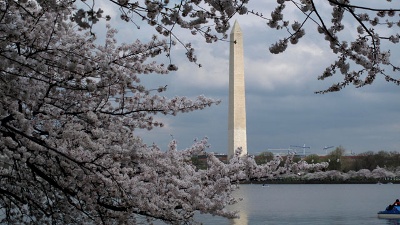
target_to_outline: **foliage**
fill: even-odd
[[[154,119],[155,114],[174,115],[202,109],[220,102],[201,96],[193,100],[183,97],[166,98],[160,94],[166,91],[166,87],[145,87],[140,82],[141,74],[164,74],[179,69],[171,60],[171,50],[177,41],[184,47],[189,61],[199,64],[190,43],[182,43],[174,32],[178,27],[203,36],[208,43],[226,38],[230,25],[229,20],[236,14],[257,13],[246,8],[247,0],[231,1],[227,0],[153,1],[108,0],[107,6],[118,8],[122,20],[138,28],[141,20],[154,28],[154,35],[146,43],[139,41],[120,45],[115,38],[116,30],[108,25],[104,44],[99,44],[94,27],[101,19],[110,20],[96,0],[5,0],[0,2],[0,133],[0,222],[11,224],[113,224],[136,223],[139,215],[147,220],[160,219],[170,223],[185,223],[191,220],[195,211],[231,217],[236,214],[226,211],[225,206],[236,201],[231,195],[237,181],[274,177],[310,169],[317,170],[325,168],[327,163],[311,165],[304,161],[294,162],[293,157],[279,158],[258,166],[252,157],[235,157],[226,165],[209,153],[207,170],[198,170],[189,162],[192,155],[203,154],[208,145],[206,139],[197,141],[189,148],[178,152],[175,139],[165,151],[155,145],[147,146],[135,134],[135,130],[162,127],[163,123]],[[399,79],[390,74],[386,68],[390,68],[394,75],[400,68],[391,63],[389,51],[381,49],[383,40],[398,44],[397,22],[393,16],[399,9],[378,9],[353,5],[347,0],[327,0],[334,13],[329,18],[322,18],[320,11],[327,2],[319,4],[311,0],[289,1],[279,0],[269,19],[259,14],[274,29],[287,29],[290,35],[269,48],[272,53],[284,52],[289,42],[295,45],[305,33],[304,24],[311,21],[326,40],[338,58],[318,79],[325,79],[340,71],[344,76],[344,80],[325,91],[337,91],[351,83],[359,87],[373,82],[377,75],[383,75],[387,81],[399,84]],[[283,20],[283,11],[289,2],[304,13],[305,19],[302,23]],[[343,17],[346,12],[359,26],[354,40],[350,36],[338,37],[344,29]],[[151,60],[160,55],[167,55],[172,63],[165,65]],[[393,29],[371,29],[379,26],[388,26]]]
[[[278,176],[274,178],[283,179],[283,182],[289,182],[288,179],[294,180],[293,182],[300,180],[320,182],[322,183],[332,181],[342,181],[363,182],[367,181],[376,182],[376,180],[390,178],[388,179],[399,178],[400,176],[400,152],[390,152],[384,151],[374,152],[370,151],[354,155],[345,155],[346,150],[341,145],[334,150],[325,156],[320,156],[313,154],[306,156],[303,160],[309,164],[325,162],[329,162],[329,166],[322,171],[313,171],[312,169],[307,171],[303,174],[305,176],[299,176],[294,173]]]
[[[342,170],[346,172],[346,171],[353,170],[357,171],[363,169],[367,169],[371,171],[377,168],[384,168],[390,171],[395,172],[400,166],[400,153],[395,151],[391,151],[389,152],[381,150],[382,151],[374,152],[370,151],[362,153],[355,155],[342,157],[342,163],[347,164],[343,167],[342,165]]]
[[[392,151],[392,152],[383,151],[375,152],[370,151],[362,153],[355,155],[346,155],[344,148],[340,146],[326,156],[329,164],[328,170],[338,170],[344,172],[353,171],[357,171],[365,169],[372,171],[378,168],[384,168],[389,171],[395,172],[400,166],[400,153]]]
[[[358,155],[354,157],[353,161],[350,165],[349,169],[352,170],[367,169],[372,171],[373,170],[378,167],[385,168],[390,171],[396,171],[396,169],[400,167],[400,153],[398,152],[388,152],[384,151],[374,152],[368,151],[370,152],[365,152]]]
[[[393,179],[400,176],[400,174],[389,171],[383,168],[378,167],[371,171],[367,169],[362,169],[358,171],[354,171],[352,170],[345,173],[341,171],[336,170],[332,170],[325,172],[321,172],[321,171],[313,173],[308,173],[304,175],[301,179],[306,180],[317,180],[322,183],[325,181],[342,181],[365,182],[365,181],[376,182],[377,180],[386,179]]]
[[[176,152],[174,141],[166,153],[155,146],[146,146],[132,132],[136,129],[149,129],[163,124],[154,120],[152,115],[158,113],[173,115],[205,108],[218,102],[201,96],[194,101],[181,96],[170,99],[157,95],[165,89],[150,90],[140,85],[139,74],[154,73],[166,74],[168,69],[146,59],[162,53],[166,48],[166,42],[155,38],[147,43],[136,42],[117,46],[114,39],[115,29],[108,28],[107,38],[104,45],[96,45],[94,36],[87,34],[78,34],[68,19],[70,12],[67,8],[47,8],[46,4],[37,5],[30,1],[25,3],[3,2],[1,28],[4,35],[1,41],[1,98],[1,136],[0,143],[3,166],[0,171],[1,215],[2,223],[51,223],[62,224],[95,222],[108,224],[135,220],[134,215],[144,215],[169,221],[186,219],[191,216],[192,207],[200,210],[206,205],[204,212],[212,211],[217,214],[221,208],[220,203],[231,201],[229,195],[231,187],[224,177],[208,178],[208,183],[201,179],[205,172],[196,172],[184,162],[191,154],[204,150],[206,142],[202,140],[186,151]],[[214,195],[204,196],[198,190],[214,189]],[[202,201],[185,197],[190,194],[198,196]],[[227,197],[225,202],[217,198]]]
[[[182,43],[174,31],[178,28],[189,30],[191,34],[203,36],[207,43],[211,43],[228,37],[226,33],[230,27],[230,19],[237,14],[242,15],[251,14],[265,20],[267,25],[273,30],[284,30],[288,31],[288,37],[279,40],[269,48],[270,53],[277,54],[284,52],[290,44],[297,44],[307,33],[311,33],[311,26],[320,34],[322,39],[326,40],[333,54],[337,55],[337,59],[322,72],[318,79],[323,80],[341,73],[343,81],[334,84],[327,89],[316,93],[322,93],[338,91],[347,86],[352,84],[358,88],[373,83],[377,76],[381,76],[388,82],[400,85],[399,66],[392,62],[390,49],[392,49],[394,44],[398,44],[400,39],[399,29],[400,21],[396,16],[400,11],[394,0],[359,2],[349,0],[329,0],[325,1],[305,0],[277,0],[275,9],[248,9],[249,0],[237,0],[233,1],[225,0],[163,1],[151,1],[109,0],[110,4],[118,7],[123,21],[130,22],[139,27],[138,23],[143,20],[153,27],[158,35],[168,38],[171,45],[176,41],[183,45],[187,51],[186,55],[190,61],[198,64],[194,49],[190,43]],[[95,4],[96,0],[89,1],[85,0],[86,6],[77,10],[71,18],[82,28],[91,28],[102,16],[109,21],[110,16],[103,16],[102,10]],[[290,21],[290,15],[296,10],[305,17],[303,21]],[[56,0],[48,1],[55,5]],[[332,13],[325,13],[329,8]],[[173,70],[178,68],[172,65]]]
[[[342,161],[342,157],[343,157],[345,153],[345,149],[344,148],[340,146],[341,147],[337,147],[336,149],[332,151],[327,155],[329,164],[328,170],[341,170]]]
[[[388,0],[384,4],[384,1],[377,1],[359,2],[348,0],[329,0],[325,1],[305,0],[296,1],[286,0],[277,0],[278,5],[271,14],[271,19],[268,19],[269,26],[278,30],[285,29],[290,33],[289,37],[280,40],[269,48],[271,52],[277,54],[285,51],[289,44],[297,44],[302,37],[306,34],[305,29],[307,22],[316,24],[317,31],[321,34],[328,43],[333,53],[337,55],[337,60],[327,67],[323,73],[318,79],[323,80],[341,72],[343,76],[343,81],[332,85],[331,87],[317,93],[322,93],[338,91],[351,84],[360,87],[371,84],[375,80],[377,76],[382,76],[389,82],[400,85],[400,79],[398,76],[399,66],[392,64],[390,48],[384,49],[385,43],[389,46],[393,44],[398,44],[400,39],[399,31],[400,21],[396,15],[400,10],[394,1]],[[295,21],[291,22],[284,19],[284,12],[288,4],[292,4],[293,8],[298,8],[304,15],[304,21]],[[331,10],[331,14],[326,14],[324,10],[328,6]],[[352,27],[357,27],[355,31]]]
[[[267,163],[269,161],[273,160],[274,156],[272,152],[263,152],[258,155],[257,155],[254,157],[257,164],[259,165]]]
[[[307,156],[306,156],[304,160],[308,163],[317,163],[321,162],[321,161],[320,157],[316,154],[312,154]]]
[[[175,65],[164,65],[151,61],[152,57],[170,53],[171,42],[154,37],[146,43],[139,41],[126,44],[118,44],[115,38],[116,30],[108,26],[104,44],[99,44],[91,27],[102,17],[102,9],[83,11],[72,4],[76,1],[36,0],[10,1],[0,1],[0,103],[0,224],[136,224],[142,215],[145,220],[161,219],[166,222],[177,224],[190,222],[195,211],[230,217],[236,216],[234,212],[226,211],[225,206],[236,202],[231,195],[237,181],[256,179],[304,170],[325,168],[327,164],[310,165],[302,161],[294,163],[289,156],[283,166],[279,166],[282,160],[278,158],[259,167],[251,157],[240,158],[236,156],[226,165],[209,153],[207,170],[198,170],[189,162],[193,155],[203,154],[208,145],[207,139],[199,140],[187,149],[178,151],[176,141],[172,140],[167,149],[163,150],[155,145],[148,146],[134,133],[138,129],[151,129],[155,127],[163,127],[163,123],[154,119],[155,114],[174,115],[202,109],[220,102],[201,96],[193,100],[183,97],[167,98],[159,94],[166,91],[166,87],[148,88],[140,84],[140,75],[145,74],[165,74],[176,69]],[[167,10],[165,3],[146,1],[144,6],[124,0],[109,1],[121,8],[122,19],[131,21],[130,14],[137,12],[152,25],[156,19],[162,18],[162,24],[177,24],[186,29],[198,29],[206,18],[214,18],[218,32],[225,32],[229,26],[224,21],[240,8],[236,2],[228,1],[221,5],[211,1],[205,1],[212,6],[211,14],[196,13],[189,6],[201,7],[201,1],[183,2],[174,9]],[[193,21],[189,23],[179,20],[186,9]],[[190,50],[188,46],[188,57],[193,61]],[[96,5],[81,1],[89,7]],[[205,31],[206,38],[211,36]],[[217,11],[221,20],[216,17]]]

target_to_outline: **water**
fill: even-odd
[[[396,198],[400,198],[400,184],[385,184],[381,185],[375,184],[294,184],[288,185],[280,184],[270,185],[267,187],[257,184],[252,184],[248,185],[241,185],[235,196],[244,198],[243,200],[230,208],[241,211],[240,215],[240,219],[229,220],[224,218],[206,215],[197,215],[196,220],[206,224],[237,225],[255,225],[259,224],[276,225],[292,224],[301,225],[318,225],[322,224],[333,225],[356,225],[360,224],[367,225],[400,225],[400,220],[381,219],[377,218],[377,212],[385,209],[387,205],[392,204]]]

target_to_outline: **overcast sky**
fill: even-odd
[[[328,87],[341,79],[341,74],[336,75],[336,78],[318,82],[317,78],[335,59],[323,37],[315,32],[316,28],[312,25],[297,45],[291,46],[281,55],[272,55],[268,50],[270,45],[286,35],[286,32],[277,32],[267,27],[264,21],[253,16],[234,17],[239,22],[244,37],[245,71],[248,153],[255,154],[271,149],[288,148],[293,145],[310,147],[309,153],[324,154],[323,147],[328,146],[342,146],[349,152],[360,153],[368,151],[400,151],[400,87],[386,82],[381,78],[377,79],[373,85],[357,89],[351,85],[340,92],[321,95],[313,93]],[[179,45],[173,50],[172,60],[179,66],[179,70],[166,75],[146,75],[141,79],[145,84],[156,87],[168,85],[167,96],[188,96],[193,98],[200,95],[222,100],[221,104],[207,109],[186,114],[179,114],[175,117],[157,117],[165,123],[165,127],[149,131],[137,131],[148,144],[155,143],[165,150],[171,138],[177,139],[180,150],[189,147],[195,139],[208,137],[211,148],[207,151],[227,154],[229,58],[229,42],[220,42],[207,45],[200,36],[191,36],[187,31],[179,37],[185,42],[191,41],[195,48],[201,68],[185,59],[183,48]],[[127,26],[119,27],[121,39],[145,39],[149,34],[142,29],[138,30]],[[270,3],[257,3],[248,7],[257,8],[266,15],[270,13],[271,7],[275,7],[274,0]],[[391,62],[400,65],[399,58],[394,57]],[[293,11],[290,18],[302,17]],[[354,24],[348,23],[345,29],[351,29]]]

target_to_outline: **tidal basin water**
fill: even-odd
[[[236,191],[235,196],[243,198],[243,200],[230,208],[236,210],[240,210],[240,219],[231,220],[219,217],[206,215],[196,215],[196,220],[205,224],[238,225],[256,225],[260,224],[275,225],[293,224],[302,225],[400,225],[400,220],[381,219],[377,218],[377,212],[385,209],[387,205],[392,204],[396,198],[400,198],[400,184],[296,184],[274,184],[264,187],[260,184],[250,184],[246,185],[240,185],[240,189]]]

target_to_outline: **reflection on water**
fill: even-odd
[[[383,219],[386,220],[387,224],[388,225],[400,225],[400,219]]]
[[[240,218],[236,219],[231,219],[230,221],[230,225],[248,225],[248,215],[246,211],[244,210],[240,211],[239,214]]]
[[[235,190],[234,196],[238,199],[243,199],[233,206],[232,206],[228,209],[235,211],[240,210],[239,213],[239,218],[230,220],[230,225],[248,225],[248,206],[251,205],[251,199],[249,195],[253,194],[245,188],[239,188],[236,192]]]

